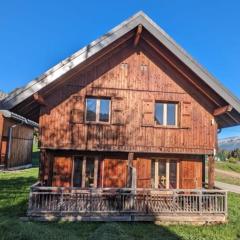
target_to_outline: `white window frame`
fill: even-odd
[[[86,97],[85,102],[85,122],[88,123],[95,123],[104,124],[108,124],[110,123],[111,115],[111,98],[106,98],[102,97],[104,98],[92,97]],[[96,101],[96,119],[95,121],[91,121],[87,120],[87,99],[95,99]],[[99,120],[100,116],[100,101],[102,100],[109,100],[109,117],[108,122],[101,121]]]
[[[158,167],[159,161],[165,161],[166,163],[166,188],[164,189],[171,189],[169,188],[170,184],[170,161],[172,160],[176,160],[177,167],[176,180],[176,189],[179,189],[179,164],[180,164],[178,159],[165,159],[157,158],[153,158],[152,161],[154,161],[154,171],[155,169],[154,176],[154,188],[157,189],[158,189],[158,178],[159,180],[158,171]]]
[[[154,108],[155,106],[154,113],[154,117],[155,119],[156,108],[156,104],[159,103],[163,104],[163,124],[158,124],[156,120],[155,123],[155,125],[158,126],[173,127],[177,127],[178,125],[178,103],[174,102],[167,102],[155,101],[155,103]],[[167,122],[167,105],[169,104],[174,104],[175,106],[175,124],[173,125],[168,125]]]

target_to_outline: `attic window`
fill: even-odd
[[[86,107],[85,105],[86,113],[86,119],[85,117],[86,122],[89,122],[106,123],[110,122],[110,99],[104,98],[86,98]]]
[[[173,103],[155,102],[155,114],[154,118],[156,125],[169,126],[177,126],[177,117],[178,119],[177,113],[178,105],[177,103]]]

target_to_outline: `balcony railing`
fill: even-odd
[[[226,217],[227,213],[227,192],[223,190],[198,190],[180,189],[168,190],[146,189],[131,189],[127,188],[121,189],[106,188],[100,189],[90,189],[46,187],[36,186],[37,185],[31,187],[29,202],[28,215],[31,217],[39,217],[49,215],[56,217],[69,216],[104,216],[113,215],[118,216],[122,215],[138,216],[136,215],[149,216],[158,216],[163,214],[172,215],[179,215],[184,214],[189,216],[194,215],[214,215],[219,214]]]

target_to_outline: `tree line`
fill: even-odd
[[[240,161],[240,148],[236,148],[236,149],[230,151],[226,150],[220,150],[217,155],[217,157],[220,159],[218,160],[224,161],[235,162]]]

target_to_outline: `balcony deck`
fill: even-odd
[[[122,189],[106,188],[89,189],[69,188],[45,187],[33,185],[30,192],[28,215],[31,218],[41,220],[60,220],[58,219],[73,221],[152,221],[168,223],[222,223],[226,222],[227,216],[227,192],[223,190],[212,190],[204,189],[200,190],[180,189],[163,190],[153,189],[132,189],[126,188]]]

